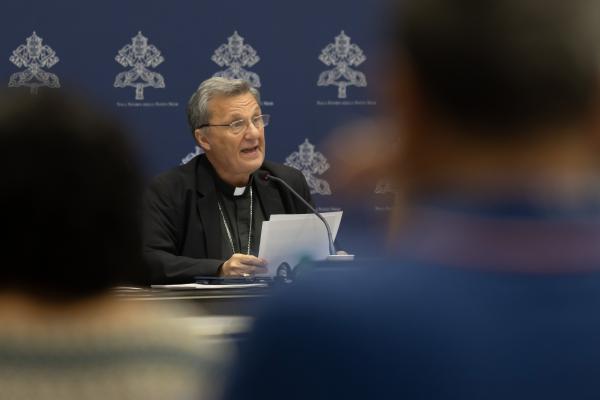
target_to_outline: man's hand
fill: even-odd
[[[220,276],[228,277],[233,276],[240,276],[247,277],[262,273],[267,273],[268,271],[266,267],[268,261],[251,255],[236,253],[221,266],[220,272]]]

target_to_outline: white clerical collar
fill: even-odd
[[[235,187],[233,195],[236,196],[241,196],[245,193],[246,187],[246,186],[242,187]]]

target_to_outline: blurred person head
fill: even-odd
[[[600,3],[593,0],[564,1],[560,0],[406,0],[397,3],[391,36],[394,62],[392,82],[388,93],[401,137],[400,154],[396,159],[397,178],[409,198],[427,196],[440,191],[460,191],[486,195],[496,191],[523,189],[559,197],[573,196],[589,187],[590,178],[598,175],[598,106],[600,59]]]
[[[0,93],[0,205],[2,237],[1,246],[3,261],[0,270],[0,289],[16,291],[44,299],[77,300],[99,294],[118,284],[142,280],[140,257],[140,226],[138,216],[138,203],[141,186],[136,163],[124,131],[109,117],[99,112],[78,96],[65,92],[61,89],[30,95],[19,90]]]
[[[243,80],[213,77],[203,81],[189,100],[187,110],[188,122],[197,143],[204,151],[208,159],[220,177],[229,184],[241,186],[246,184],[250,174],[257,170],[263,163],[265,156],[265,147],[264,128],[268,123],[268,116],[263,118],[260,106],[260,98],[258,90]]]
[[[405,204],[417,205],[406,218],[411,218],[392,258],[363,263],[355,276],[337,273],[329,280],[322,274],[276,299],[256,322],[229,398],[264,399],[278,397],[284,388],[301,380],[311,385],[299,385],[292,397],[351,398],[564,398],[598,392],[596,381],[585,374],[600,362],[597,345],[598,250],[598,121],[597,117],[600,31],[600,2],[589,0],[400,0],[395,14],[392,52],[396,60],[388,93],[399,146],[395,157],[397,182],[407,196]],[[255,381],[265,374],[278,384],[258,386]],[[558,203],[549,213],[537,200]],[[572,213],[565,201],[581,207]],[[496,204],[517,206],[497,211]]]

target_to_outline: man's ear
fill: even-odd
[[[210,143],[207,136],[202,130],[203,129],[195,129],[194,134],[194,136],[199,147],[200,146],[206,153],[206,151],[210,151],[211,148]]]

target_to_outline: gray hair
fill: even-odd
[[[260,94],[258,90],[252,86],[246,81],[239,79],[229,79],[221,77],[211,77],[200,84],[198,88],[188,101],[187,112],[188,123],[193,136],[195,130],[200,126],[204,124],[208,124],[211,116],[208,104],[213,97],[221,96],[232,97],[248,93],[251,93],[260,105]]]

